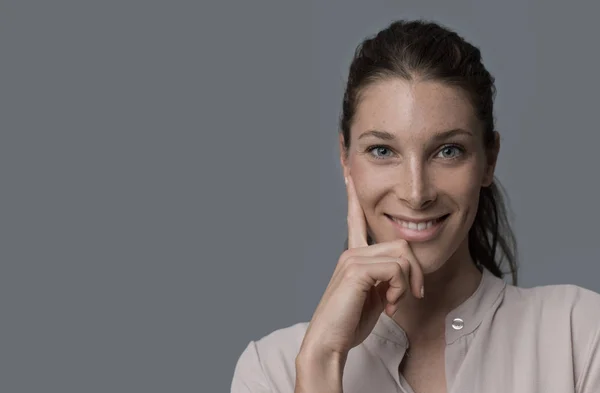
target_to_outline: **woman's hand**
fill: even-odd
[[[306,357],[325,365],[333,359],[340,359],[344,362],[350,349],[362,343],[372,330],[383,311],[391,317],[398,309],[397,302],[407,290],[415,297],[422,298],[423,278],[422,270],[408,243],[403,240],[376,244],[369,246],[367,242],[367,224],[351,178],[347,177],[346,181],[348,197],[348,250],[344,251],[340,257],[331,279],[314,313],[304,338],[298,358]]]

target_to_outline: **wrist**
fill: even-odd
[[[321,392],[326,393],[342,393],[342,384],[343,372],[346,360],[346,356],[342,354],[331,352],[327,353],[306,349],[301,351],[296,358],[296,388],[295,393]]]

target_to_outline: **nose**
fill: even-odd
[[[401,171],[398,175],[399,180],[395,188],[395,192],[399,199],[405,203],[409,207],[414,210],[422,210],[430,206],[436,200],[437,194],[435,189],[433,180],[425,165],[417,160],[405,163],[405,165],[401,165]]]

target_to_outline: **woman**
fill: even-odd
[[[494,175],[500,145],[493,118],[494,79],[481,63],[480,51],[452,32],[434,23],[397,21],[359,46],[350,68],[341,117],[340,150],[348,197],[348,249],[341,254],[330,282],[310,322],[281,329],[248,345],[236,365],[231,392],[417,392],[509,392],[513,393],[556,392],[600,393],[600,294],[568,284],[525,289],[517,287],[514,242]],[[505,284],[500,264],[506,259],[514,284]]]

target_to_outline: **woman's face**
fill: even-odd
[[[459,259],[469,258],[467,236],[477,211],[480,187],[491,185],[499,144],[496,132],[496,147],[486,155],[482,139],[482,129],[466,93],[461,89],[433,81],[410,82],[397,78],[380,80],[363,90],[352,124],[349,155],[346,159],[342,148],[342,163],[345,172],[351,175],[356,187],[358,197],[365,214],[370,234],[377,243],[403,238],[409,242],[425,273],[434,272],[454,255]]]

